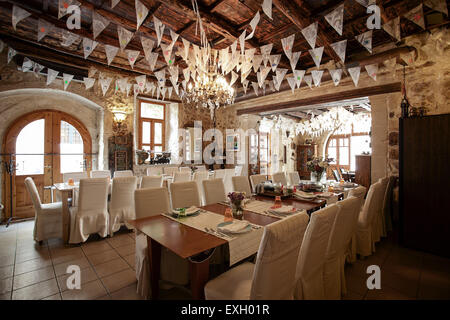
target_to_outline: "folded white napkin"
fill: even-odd
[[[185,214],[187,215],[192,214],[198,211],[199,210],[196,206],[192,206],[188,208],[186,208]],[[180,212],[180,210],[176,210],[176,209],[172,211],[176,214],[179,214]]]
[[[270,209],[269,212],[273,212],[281,214],[287,214],[295,212],[297,210],[292,206],[282,206],[282,207],[274,209]]]
[[[249,225],[249,222],[241,220],[233,220],[233,222],[231,223],[229,223],[218,228],[219,231],[228,232],[234,233],[242,231]]]
[[[317,195],[311,193],[307,193],[302,191],[296,191],[295,196],[306,199],[313,199],[317,197]]]

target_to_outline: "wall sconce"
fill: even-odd
[[[113,110],[112,113],[113,113],[113,117],[115,122],[121,123],[125,120],[127,116],[126,112],[119,110]]]
[[[127,113],[125,111],[117,109],[116,109],[111,110],[111,111],[113,115],[113,133],[116,135],[121,136],[127,134],[128,130],[126,121],[125,121],[127,117]]]

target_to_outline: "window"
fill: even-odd
[[[141,100],[139,102],[139,149],[142,149],[153,152],[160,155],[165,149],[165,105],[153,102],[148,102]]]
[[[45,131],[45,119],[40,119],[30,123],[23,128],[17,138],[16,143],[16,154],[17,152],[16,160],[17,168],[16,175],[38,175],[44,173],[44,145],[45,141],[44,137]]]
[[[84,171],[84,154],[83,156],[84,149],[82,137],[75,127],[65,121],[61,121],[61,129],[60,152],[61,154],[60,159],[60,163],[61,173],[74,172],[80,172]]]

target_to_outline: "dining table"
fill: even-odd
[[[69,204],[69,199],[73,197],[74,190],[79,190],[79,181],[72,184],[67,183],[55,183],[54,185],[55,189],[59,191],[61,195],[62,207],[62,236],[64,244],[68,244],[69,239],[70,215],[69,207],[70,203]]]

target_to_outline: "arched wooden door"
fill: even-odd
[[[15,121],[7,131],[4,142],[4,149],[6,154],[11,154],[16,169],[12,176],[12,183],[9,175],[5,172],[4,177],[4,195],[7,217],[11,216],[11,199],[12,197],[13,216],[19,218],[33,217],[34,215],[31,199],[24,185],[25,178],[32,177],[35,182],[43,203],[51,203],[51,190],[47,188],[58,182],[62,182],[62,172],[89,171],[91,167],[92,140],[86,127],[76,118],[63,112],[52,110],[41,110],[24,115]],[[4,156],[4,161],[9,161],[10,156]]]

